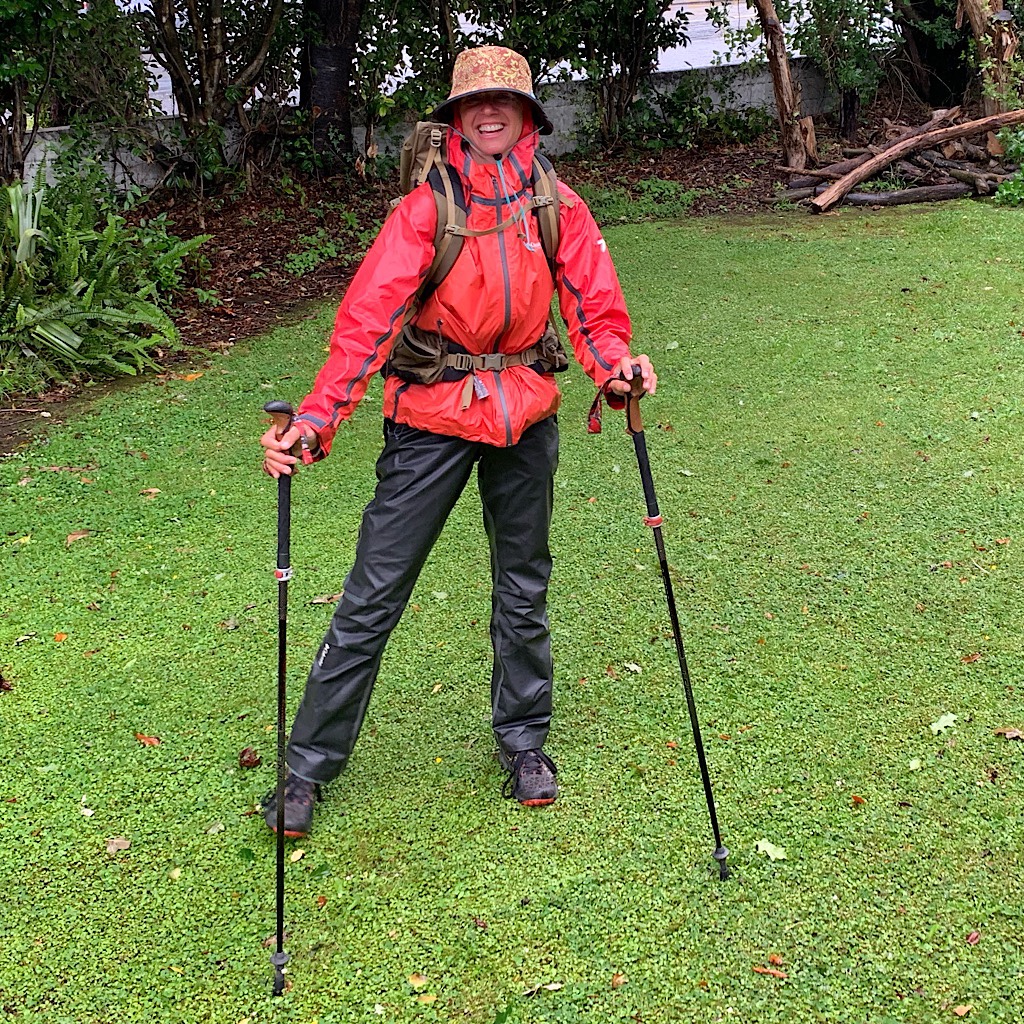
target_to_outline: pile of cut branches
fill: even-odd
[[[849,205],[886,206],[993,194],[1001,183],[1014,177],[1021,167],[1005,161],[995,133],[1004,128],[1024,126],[1024,110],[1016,110],[972,120],[962,120],[960,107],[935,111],[929,122],[914,127],[889,123],[885,145],[843,151],[844,160],[811,171],[782,167],[777,169],[790,174],[788,187],[776,193],[772,201],[805,204],[813,213],[822,213],[843,202]]]

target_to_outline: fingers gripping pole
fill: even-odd
[[[278,582],[278,660],[277,705],[276,858],[276,948],[270,959],[274,969],[273,996],[282,996],[285,986],[284,968],[290,959],[284,948],[284,910],[285,846],[284,809],[286,730],[286,667],[288,583],[292,575],[290,560],[290,512],[291,476],[283,473],[278,479],[277,536],[277,561],[275,575]],[[278,437],[282,437],[292,425],[293,409],[287,402],[273,401],[264,405],[264,411],[270,414]]]
[[[661,528],[662,520],[655,491],[639,404],[643,389],[639,367],[633,367],[632,391],[626,397],[627,432],[631,435],[634,444],[647,510],[644,523],[652,528],[666,596],[672,631],[679,663],[692,733],[706,801],[716,847],[712,856],[718,862],[720,879],[725,880],[729,873],[727,863],[728,850],[722,842],[713,794],[692,686],[682,640],[682,636]]]

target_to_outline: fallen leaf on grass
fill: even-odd
[[[94,810],[86,806],[87,797],[83,795],[80,801],[80,812],[82,816],[91,817],[95,814]]]
[[[69,634],[63,632],[59,632],[54,635],[54,642],[58,643],[62,642],[67,639]]]
[[[207,835],[215,835],[225,831],[226,827],[223,822],[217,821],[214,822],[205,830]]]
[[[423,1004],[430,1004],[435,1002],[437,998],[436,994],[430,993],[422,993],[416,996],[417,1001]]]
[[[788,975],[784,972],[775,968],[766,967],[758,965],[754,965],[752,970],[757,973],[773,977],[779,979],[787,979]]]
[[[642,673],[642,667],[634,662],[624,662],[624,668],[633,673]]]
[[[153,747],[160,745],[161,741],[159,737],[146,735],[138,732],[134,734],[136,739],[142,746]]]
[[[343,597],[343,592],[339,592],[334,594],[330,594],[318,595],[309,601],[309,605],[319,605],[336,604]]]
[[[256,750],[250,747],[246,747],[239,753],[239,767],[245,769],[250,769],[258,767],[262,763],[262,759]]]
[[[971,664],[980,660],[981,656],[981,652],[974,652],[960,658],[961,662],[967,664]]]
[[[943,715],[929,726],[934,735],[938,735],[946,729],[952,727],[955,723],[958,717],[954,714],[948,713]]]
[[[613,989],[618,989],[628,982],[627,976],[619,972],[617,972],[612,976],[610,984]]]
[[[14,644],[18,646],[38,635],[34,632],[22,635],[15,639]]]
[[[117,852],[128,850],[131,845],[131,841],[122,837],[115,837],[106,839],[106,852],[110,855],[116,855]]]
[[[142,489],[139,493],[151,499],[162,491],[158,488],[153,487],[153,488]]]
[[[955,1015],[962,1018],[969,1014],[973,1007],[972,1005],[960,1005],[952,1009],[952,1011]]]
[[[863,805],[867,802],[865,798],[856,794],[852,794],[851,799],[852,804],[854,807]]]
[[[428,982],[428,978],[423,973],[415,972],[408,977],[408,982],[411,987],[415,989],[419,989],[425,987]]]
[[[785,848],[777,846],[766,839],[762,839],[756,842],[755,850],[759,853],[764,853],[773,861],[786,859]]]
[[[176,881],[181,877],[182,873],[182,869],[179,867],[174,867],[168,874],[168,876],[171,880]]]
[[[304,849],[299,849],[293,850],[289,857],[289,861],[293,863],[298,861],[303,858],[305,853]]]
[[[910,760],[909,765],[910,770],[915,771],[922,769],[922,762],[919,758],[914,758]]]
[[[201,378],[205,373],[199,370],[198,372],[194,372],[182,375],[181,379],[187,382],[191,382]]]
[[[542,990],[551,991],[557,991],[563,988],[563,984],[556,982],[542,984],[538,984],[523,992],[523,997],[532,997]]]
[[[1002,735],[1008,740],[1019,740],[1024,739],[1024,731],[1015,727],[1002,727],[994,730],[994,735]]]
[[[261,944],[265,948],[272,948],[276,946],[277,942],[277,933],[275,932],[265,937]],[[282,945],[288,942],[290,938],[290,934],[286,930],[282,934]]]
[[[772,954],[768,957],[769,963],[776,966],[780,966],[784,963],[782,956],[778,954]]]
[[[324,895],[317,896],[316,904],[319,909],[323,909],[327,903],[327,899]]]
[[[967,935],[965,940],[969,945],[974,946],[978,944],[980,940],[980,931],[974,930]]]
[[[226,631],[233,631],[239,629],[239,623],[233,616],[220,622],[218,626]]]
[[[68,534],[66,538],[66,547],[70,547],[72,543],[90,536],[91,532],[89,529],[81,529]]]
[[[11,692],[13,689],[13,685],[11,681],[0,675],[0,692]]]

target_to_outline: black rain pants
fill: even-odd
[[[506,753],[542,747],[549,730],[552,702],[552,665],[546,599],[551,569],[549,538],[558,445],[557,420],[553,416],[527,429],[516,446],[498,447],[431,433],[385,419],[384,448],[376,464],[377,488],[363,515],[354,561],[322,645],[314,661],[290,736],[287,761],[294,774],[324,784],[341,773],[357,740],[388,637],[400,619],[427,557],[477,463],[484,526],[490,547],[492,574],[492,728],[500,749]]]

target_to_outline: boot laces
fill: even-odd
[[[504,798],[511,799],[518,781],[521,777],[530,776],[539,776],[549,772],[552,776],[557,775],[557,769],[553,761],[540,749],[515,752],[512,756],[502,788],[502,794]]]

